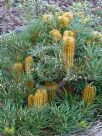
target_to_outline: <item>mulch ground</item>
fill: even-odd
[[[0,0],[0,34],[5,33],[7,33],[17,29],[21,26],[25,25],[26,23],[21,19],[21,15],[22,17],[24,10],[23,12],[20,8],[14,7],[13,7],[10,9],[8,9],[5,5],[5,0]]]

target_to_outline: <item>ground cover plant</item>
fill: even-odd
[[[46,13],[45,11],[41,12],[37,12],[34,18],[21,32],[17,33],[13,32],[8,34],[1,35],[0,40],[1,40],[0,51],[0,90],[0,133],[6,136],[41,136],[64,135],[71,134],[89,129],[95,120],[102,120],[102,30],[100,22],[101,17],[97,15],[92,14],[89,8],[87,3],[79,3],[86,6],[84,10],[81,9],[78,3],[71,6],[68,11],[58,10],[47,10],[50,12]]]

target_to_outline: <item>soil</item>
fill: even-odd
[[[63,9],[67,9],[65,8],[73,4],[74,1],[77,1],[75,0],[45,0],[49,2],[47,3],[56,3],[57,2],[59,6]],[[93,4],[93,8],[94,7],[100,6],[100,2],[102,5],[102,1],[100,0],[86,0],[92,3]]]
[[[7,32],[5,33],[7,33],[19,28],[21,26],[25,25],[26,24],[23,20],[22,22],[21,15],[23,15],[23,12],[25,11],[23,11],[19,8],[13,6],[12,8],[7,8],[7,6],[5,4],[5,0],[0,0],[0,34]]]

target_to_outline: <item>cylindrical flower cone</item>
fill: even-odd
[[[64,41],[64,45],[65,43],[64,49],[62,53],[62,57],[65,62],[65,65],[67,69],[71,69],[73,67],[74,61],[75,45],[75,38],[71,37],[63,37],[65,38]]]
[[[35,92],[34,101],[34,106],[38,108],[45,106],[48,102],[48,94],[46,90],[47,89],[38,89],[36,93]]]
[[[52,36],[53,40],[57,42],[58,41],[62,39],[62,35],[61,34],[57,29],[54,29],[50,31],[50,35]]]
[[[59,22],[62,27],[67,27],[70,23],[70,18],[63,16],[59,16],[58,18]]]
[[[47,22],[52,21],[50,20],[54,17],[50,14],[45,14],[42,16],[42,20],[45,22]]]
[[[34,95],[29,95],[28,98],[28,107],[32,107],[34,104]]]
[[[24,62],[25,66],[25,72],[28,74],[30,74],[33,61],[33,57],[31,56],[27,56],[29,57],[26,57]]]
[[[48,90],[48,95],[49,103],[56,95],[56,93],[58,88],[58,84],[55,82],[51,82],[53,83],[46,83],[44,87]]]
[[[63,34],[63,37],[70,37],[70,36],[74,38],[76,37],[77,32],[70,30],[65,30]]]
[[[85,105],[91,104],[94,100],[96,95],[96,87],[94,86],[92,86],[89,84],[85,86],[83,93],[83,100]]]
[[[16,63],[12,66],[14,67],[12,68],[14,76],[14,80],[18,83],[20,79],[20,77],[23,71],[23,65],[20,63]]]
[[[70,12],[64,12],[62,16],[65,17],[69,17],[67,18],[73,19],[74,15]]]

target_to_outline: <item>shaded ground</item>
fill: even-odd
[[[98,121],[96,122],[95,122],[91,129],[86,132],[81,132],[77,134],[71,135],[69,136],[102,136],[102,122]]]
[[[20,27],[18,26],[22,26],[26,24],[23,20],[22,22],[21,15],[23,15],[23,11],[19,8],[13,7],[10,9],[8,9],[5,5],[5,0],[0,0],[0,33],[13,31],[14,30],[18,28]]]
[[[45,0],[49,2],[47,3],[56,3],[57,2],[59,6],[63,9],[67,9],[65,8],[68,7],[70,4],[71,6],[73,2],[78,0]],[[102,4],[102,1],[100,0],[86,0],[92,3],[93,5],[93,7],[101,6],[100,3]]]

